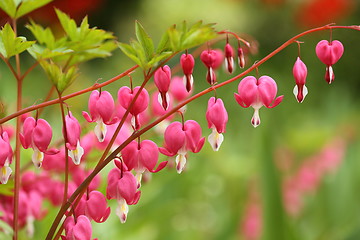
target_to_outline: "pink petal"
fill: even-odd
[[[45,152],[48,147],[52,138],[52,131],[51,127],[49,123],[43,119],[38,119],[35,127],[33,133],[33,141],[34,143],[40,151]]]

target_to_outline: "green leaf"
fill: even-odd
[[[30,24],[27,24],[26,27],[27,28],[30,30],[35,37],[39,44],[45,44],[48,48],[53,49],[55,48],[55,38],[50,28],[47,28],[45,29],[41,26],[32,21],[30,21]]]
[[[16,11],[17,7],[21,1],[7,0],[1,0],[0,3],[0,8],[10,16],[11,18],[15,18],[16,14]]]
[[[40,64],[45,71],[49,78],[53,83],[58,91],[61,93],[69,86],[71,85],[71,84],[76,78],[78,76],[77,69],[75,66],[73,66],[69,68],[65,71],[60,67],[54,63],[53,62],[41,61]]]
[[[9,58],[26,50],[30,47],[36,42],[34,41],[27,41],[25,37],[16,37],[16,36],[13,30],[9,24],[7,23],[0,32],[0,52],[5,58]]]
[[[146,32],[141,24],[137,21],[136,20],[135,29],[136,36],[145,53],[146,59],[146,60],[150,60],[152,58],[154,50],[154,45],[152,40],[148,34]]]
[[[165,59],[173,54],[173,52],[162,52],[162,53],[153,57],[148,63],[148,64],[150,67],[158,65],[159,62]]]
[[[165,32],[162,36],[159,43],[157,47],[156,53],[158,54],[163,52],[164,51],[169,50],[169,37],[168,32]]]
[[[58,9],[55,9],[56,13],[61,25],[63,28],[65,32],[72,40],[76,40],[77,32],[77,27],[75,21],[72,19],[66,14]]]
[[[128,44],[122,43],[118,43],[118,47],[120,48],[122,52],[132,60],[138,65],[139,65],[140,67],[141,63],[136,54],[136,51]]]
[[[17,10],[15,18],[19,18],[24,15],[47,4],[53,0],[21,0],[21,3]]]
[[[180,39],[181,37],[181,33],[176,29],[176,25],[173,25],[173,26],[169,28],[167,32],[169,37],[169,40],[171,48],[173,51],[177,51],[181,49],[181,43]]]

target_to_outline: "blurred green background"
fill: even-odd
[[[243,109],[234,101],[233,93],[237,91],[237,81],[216,91],[217,95],[224,100],[229,116],[225,141],[218,152],[213,152],[207,142],[199,154],[189,154],[187,169],[179,176],[174,169],[166,169],[152,176],[152,180],[141,187],[142,195],[138,204],[130,207],[127,223],[122,225],[115,214],[116,202],[110,201],[113,213],[105,223],[93,225],[93,238],[106,239],[298,239],[351,240],[360,239],[360,175],[359,104],[360,74],[359,69],[360,33],[353,30],[333,30],[333,38],[341,40],[345,48],[344,56],[334,66],[335,80],[330,86],[324,81],[325,66],[317,58],[314,50],[318,41],[329,38],[329,32],[325,31],[301,38],[301,56],[308,69],[307,86],[310,92],[302,104],[297,103],[292,93],[295,84],[292,75],[292,68],[298,53],[297,45],[293,44],[260,67],[259,74],[272,76],[278,84],[278,95],[285,95],[283,102],[274,109],[260,109],[261,125],[255,130],[250,123],[253,109]],[[291,37],[308,28],[334,22],[345,25],[360,25],[360,13],[358,1],[334,0],[327,1],[319,0],[300,1],[294,0],[180,0],[91,1],[92,7],[84,1],[79,1],[79,9],[89,10],[89,24],[114,32],[120,41],[125,42],[134,37],[134,21],[139,20],[156,42],[164,31],[171,25],[185,20],[191,23],[201,20],[207,23],[217,23],[216,30],[227,29],[256,40],[259,45],[257,54],[249,55],[247,66],[262,58]],[[105,81],[133,65],[118,49],[111,58],[93,61],[81,67],[81,76],[66,93],[93,85],[100,78]],[[305,179],[313,189],[299,193],[296,213],[290,213],[283,205],[284,182],[296,175],[304,164],[310,168],[309,173]],[[312,179],[313,170],[319,167],[310,158],[318,155],[335,139],[344,143],[344,147],[332,143],[330,149],[342,151],[341,159],[332,172],[323,174],[316,185]],[[24,83],[25,106],[44,98],[51,84],[44,83],[45,76],[38,67]],[[0,68],[1,87],[0,96],[10,112],[15,108],[14,81],[2,62]],[[211,95],[207,95],[189,104],[185,119],[194,119],[203,125],[203,135],[207,136],[211,132],[207,127],[205,116],[207,101]],[[205,78],[206,69],[197,58],[194,76],[196,93],[208,87]],[[87,110],[88,93],[69,102],[73,112],[81,120],[81,110]],[[44,221],[36,223],[36,239],[41,239],[55,213],[51,213]],[[58,107],[48,107],[44,113],[49,122],[58,123],[58,116],[53,112]],[[126,80],[117,82],[105,88],[116,96],[117,90]],[[39,21],[56,26],[51,17],[40,16]],[[220,70],[217,77],[220,82],[232,77]],[[73,8],[72,16],[79,19],[85,14]],[[168,63],[172,67],[178,63],[178,56]],[[26,29],[20,29],[22,35],[30,36]],[[223,48],[225,42],[220,42],[214,47]],[[31,64],[30,56],[24,64]],[[234,74],[240,73],[241,69],[237,68]],[[61,136],[58,130],[54,137]],[[157,138],[159,146],[162,138]],[[320,159],[327,158],[320,154]]]

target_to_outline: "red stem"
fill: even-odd
[[[107,85],[122,78],[130,73],[139,67],[137,64],[129,69],[118,75],[105,82],[100,84],[96,84],[88,88],[82,90],[62,97],[63,101],[83,94],[97,89]],[[32,111],[52,105],[59,103],[60,101],[59,99],[55,99],[50,101],[45,102],[22,109],[16,112],[1,119],[0,120],[0,124],[2,124],[16,117],[28,112]]]

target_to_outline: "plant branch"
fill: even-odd
[[[105,86],[122,78],[126,76],[130,73],[132,72],[140,66],[136,65],[135,65],[122,73],[114,77],[107,81],[100,84],[95,84],[92,86],[77,92],[72,93],[68,95],[62,97],[63,102],[64,101],[68,99],[72,98],[97,89]],[[16,117],[28,112],[32,111],[52,105],[59,103],[60,101],[59,99],[55,99],[50,101],[45,102],[22,109],[16,112],[1,119],[0,120],[0,124],[2,124]]]

